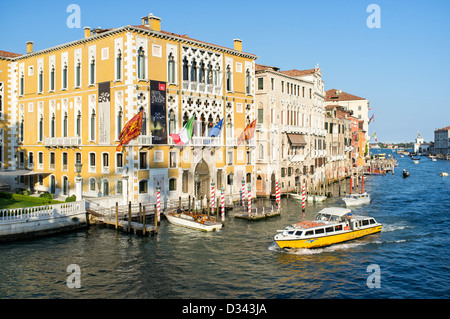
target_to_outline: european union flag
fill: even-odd
[[[210,130],[209,135],[209,137],[215,137],[219,135],[222,127],[223,121],[223,119],[222,119]]]

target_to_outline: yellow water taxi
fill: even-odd
[[[380,232],[382,228],[382,224],[378,223],[373,217],[365,216],[357,216],[353,215],[350,209],[338,207],[329,207],[321,210],[314,221],[306,221],[290,225],[283,230],[279,230],[277,235],[273,238],[280,248],[318,248],[344,242]]]

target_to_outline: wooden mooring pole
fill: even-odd
[[[157,205],[155,204],[154,208],[155,224],[155,233],[159,232],[158,231],[158,227],[157,212]]]
[[[131,201],[129,201],[128,210],[128,227],[127,231],[130,232],[131,232]]]
[[[115,209],[115,228],[117,231],[118,227],[118,202],[116,202]]]
[[[142,221],[143,227],[143,236],[146,236],[146,224],[145,226],[146,221],[145,206],[143,208],[143,217]]]

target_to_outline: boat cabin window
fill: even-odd
[[[331,221],[336,222],[338,222],[340,218],[339,216],[334,215],[332,216],[331,217]]]
[[[297,236],[301,236],[302,232],[303,231],[296,231],[295,234]]]
[[[294,231],[288,231],[288,235],[293,235],[294,233]]]
[[[341,231],[342,229],[342,225],[336,225],[335,227],[335,231]]]
[[[374,219],[370,219],[370,224],[375,224],[376,223]]]
[[[323,214],[319,213],[316,218],[316,220],[319,220],[326,221],[330,220],[331,215],[329,214]]]
[[[314,231],[312,230],[308,231],[306,231],[305,234],[305,236],[312,235],[314,234]]]
[[[332,227],[329,227],[325,228],[325,230],[327,233],[330,232],[334,232],[334,228]]]
[[[368,226],[369,224],[369,220],[363,220],[362,223],[363,226]]]
[[[324,228],[318,228],[320,229],[316,229],[315,232],[316,236],[318,234],[323,234],[324,232]]]

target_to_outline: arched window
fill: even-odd
[[[55,70],[54,66],[52,66],[50,74],[50,90],[53,91],[55,90]]]
[[[43,71],[44,70],[40,69],[38,77],[38,92],[41,93],[42,93],[43,89]]]
[[[263,144],[259,144],[259,153],[258,151],[259,155],[259,159],[263,160],[264,158],[264,148]]]
[[[200,62],[199,73],[199,80],[198,78],[199,83],[204,83],[205,81],[205,69],[204,62],[202,61]]]
[[[137,56],[137,73],[138,79],[145,79],[145,52],[142,46],[138,49]]]
[[[246,94],[251,94],[251,78],[249,69],[247,69],[246,74]]]
[[[121,106],[117,114],[117,123],[116,138],[118,139],[119,136],[122,130],[122,128],[123,114],[122,109]]]
[[[24,95],[24,74],[22,73],[20,77],[19,89],[19,93],[20,95]]]
[[[95,140],[95,131],[96,127],[95,123],[96,121],[96,117],[95,110],[92,110],[92,112],[90,118],[90,140],[93,141]]]
[[[207,84],[212,84],[213,82],[213,73],[211,64],[208,64],[207,69],[207,73],[206,78]]]
[[[168,82],[171,83],[175,83],[175,59],[172,53],[170,53],[168,59]]]
[[[232,119],[230,115],[228,115],[227,120],[227,138],[232,138],[233,136],[233,126]]]
[[[216,68],[214,70],[214,84],[215,86],[220,85],[220,68],[219,64],[216,64]]]
[[[64,113],[63,124],[63,137],[67,137],[68,135],[68,116],[67,112]]]
[[[176,133],[176,127],[175,114],[173,110],[170,110],[169,115],[169,134],[174,133]]]
[[[91,58],[90,67],[90,72],[89,83],[90,85],[94,85],[95,83],[95,58],[93,57]]]
[[[22,142],[24,141],[24,118],[22,117],[20,122],[19,131],[19,141]]]
[[[67,63],[65,63],[63,68],[62,79],[62,89],[67,89]]]
[[[142,126],[141,131],[141,135],[147,135],[147,119],[146,112],[143,113]]]
[[[38,141],[42,142],[43,140],[43,130],[44,120],[43,115],[41,115],[39,120],[38,135]]]
[[[56,125],[55,120],[56,122],[55,115],[53,112],[51,119],[50,126],[50,137],[55,137],[55,131]]]
[[[56,182],[55,177],[56,176],[52,175],[50,177],[50,193],[54,194],[56,190]]]
[[[190,81],[193,82],[197,82],[197,64],[195,59],[193,59],[191,69],[191,77]]]
[[[104,196],[108,196],[109,194],[109,181],[106,179],[104,179],[103,182],[103,190],[102,195]]]
[[[188,81],[189,79],[189,70],[188,61],[186,57],[183,60],[183,81]]]
[[[229,64],[226,69],[226,87],[227,91],[232,91],[232,79],[231,68]]]
[[[117,53],[116,60],[116,80],[120,80],[122,77],[121,71],[122,69],[122,56],[120,48]]]
[[[94,178],[90,178],[89,181],[89,190],[91,191],[95,191],[96,187],[96,179]]]
[[[76,136],[80,137],[81,135],[81,111],[78,111],[76,122]]]
[[[75,73],[75,85],[76,87],[80,87],[81,83],[81,64],[79,60],[77,62]]]

